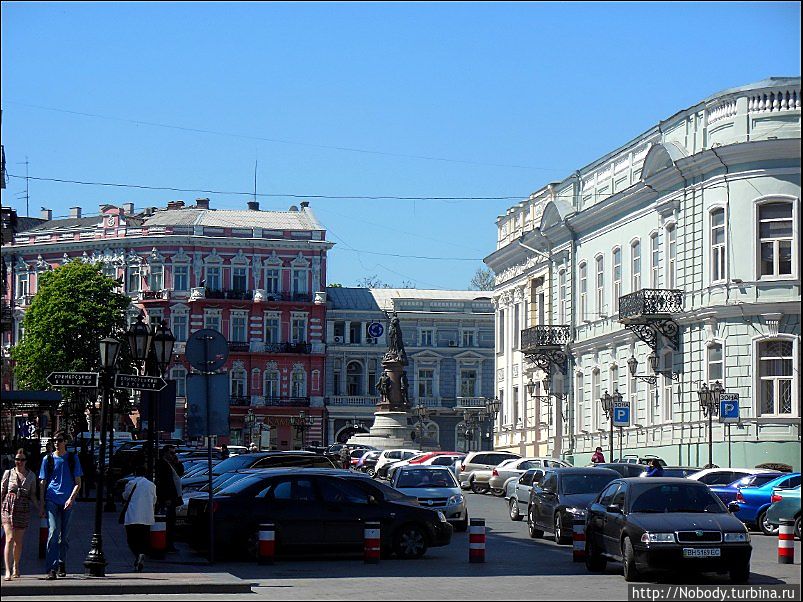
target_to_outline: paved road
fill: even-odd
[[[628,591],[618,563],[611,563],[604,574],[588,574],[583,564],[571,562],[571,546],[557,546],[551,538],[536,540],[529,539],[525,522],[514,522],[508,519],[505,499],[467,493],[470,516],[485,518],[487,527],[486,564],[468,564],[468,534],[456,533],[449,547],[430,549],[423,559],[414,561],[384,560],[378,565],[365,565],[360,558],[283,560],[268,568],[246,563],[218,563],[209,567],[203,559],[187,551],[173,562],[150,563],[148,570],[173,573],[204,572],[226,572],[255,583],[251,595],[227,595],[227,599],[249,599],[293,600],[306,599],[345,600],[376,599],[411,600],[464,597],[492,600],[539,599],[544,600],[585,599],[626,600]],[[777,540],[754,533],[751,584],[800,583],[800,543],[796,542],[796,565],[777,564]],[[685,575],[662,580],[667,583],[728,583],[724,577],[708,576],[692,578]],[[125,596],[95,596],[92,600],[123,600],[136,598]],[[174,595],[149,595],[148,598],[170,600],[182,598]],[[126,545],[107,536],[108,546]],[[211,600],[220,597],[192,595],[192,599]],[[128,570],[127,560],[114,570]]]

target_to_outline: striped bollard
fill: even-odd
[[[572,526],[573,552],[572,557],[574,562],[585,562],[585,542],[586,538],[585,533],[585,523],[584,519],[574,517]]]
[[[38,558],[41,559],[45,558],[46,554],[47,543],[49,531],[49,525],[47,516],[40,519],[39,539]]]
[[[779,529],[778,548],[778,562],[782,564],[794,564],[794,519],[782,519],[779,520],[780,525]]]
[[[262,523],[259,527],[258,562],[261,565],[271,565],[274,563],[275,551],[275,527],[274,523]]]
[[[486,541],[485,528],[485,519],[470,519],[469,534],[469,563],[485,563],[485,545]]]
[[[381,550],[381,526],[379,522],[366,522],[364,530],[364,562],[367,564],[378,564],[380,560]]]
[[[150,557],[159,559],[164,558],[166,550],[166,517],[162,514],[157,514],[155,517],[155,522],[150,528]]]

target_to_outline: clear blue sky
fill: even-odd
[[[26,156],[33,177],[235,192],[252,192],[256,158],[260,194],[348,196],[516,197],[512,200],[422,200],[308,199],[336,246],[330,254],[329,281],[351,286],[367,275],[398,285],[407,280],[420,288],[466,289],[482,258],[495,250],[495,218],[528,194],[609,152],[672,114],[716,92],[772,76],[800,76],[800,4],[767,2],[686,4],[582,3],[243,3],[2,3],[2,135],[9,174],[24,175]],[[31,215],[44,206],[64,216],[72,205],[96,212],[99,204],[133,202],[140,207],[210,195],[213,208],[245,208],[248,196],[101,187],[31,180]],[[10,177],[2,201],[25,213],[24,180]],[[260,197],[262,208],[285,210],[302,198]],[[475,259],[434,261],[367,253]]]

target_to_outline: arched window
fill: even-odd
[[[677,235],[675,223],[672,223],[666,226],[667,246],[667,289],[676,289],[676,263]]]
[[[291,376],[291,396],[293,397],[302,398],[307,396],[307,380],[305,371],[302,367],[298,366],[293,369]]]
[[[558,276],[558,324],[566,324],[567,286],[566,269],[560,269]]]
[[[585,321],[588,319],[587,304],[588,280],[587,275],[587,262],[582,262],[579,266],[579,317],[580,321]]]
[[[604,277],[604,256],[600,255],[595,258],[596,278],[595,277],[596,292],[596,309],[598,317],[606,314],[605,309],[605,292],[604,288],[605,284]]]
[[[347,396],[358,396],[363,394],[364,371],[361,362],[353,361],[347,365]]]
[[[576,386],[575,390],[577,414],[576,421],[578,432],[586,431],[586,407],[584,391],[584,376],[582,372],[576,372]]]
[[[794,372],[794,345],[792,340],[780,339],[776,340],[763,340],[758,343],[758,411],[761,416],[792,416],[796,414],[795,391],[793,386]]]
[[[604,421],[604,413],[603,413],[600,400],[602,396],[600,373],[599,368],[595,368],[592,372],[592,396],[590,402],[592,407],[592,411],[591,413],[593,417],[592,425],[594,429],[599,429]]]
[[[710,274],[711,282],[716,282],[726,280],[726,236],[725,211],[722,207],[714,210],[710,214],[710,255],[711,261]]]
[[[622,293],[622,287],[621,283],[622,279],[622,257],[621,248],[614,248],[612,256],[613,298],[613,312],[618,314],[619,304],[619,298]]]
[[[230,392],[232,399],[242,400],[246,396],[247,392],[246,386],[247,384],[246,373],[244,369],[237,368],[232,370],[230,374]]]
[[[640,240],[636,240],[631,243],[631,293],[641,289],[641,255]]]
[[[650,234],[650,288],[656,289],[659,288],[660,282],[659,273],[659,236],[657,231]]]

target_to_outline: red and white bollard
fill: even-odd
[[[157,514],[155,517],[155,522],[150,528],[150,556],[154,558],[163,558],[165,554],[167,545],[166,540],[166,519],[165,515]]]
[[[364,562],[368,564],[375,564],[379,563],[381,554],[381,524],[378,522],[366,522],[364,530]]]
[[[794,564],[794,519],[779,519],[778,557],[778,562],[782,564]]]
[[[485,519],[470,519],[469,534],[469,563],[485,563],[485,546],[486,542],[485,525]]]
[[[42,517],[40,520],[39,539],[38,559],[44,559],[46,555],[47,542],[48,538],[49,530],[49,523],[47,517]]]
[[[275,556],[275,527],[274,523],[261,523],[259,529],[258,554],[258,564],[263,565],[273,565]]]
[[[574,518],[572,527],[573,551],[572,557],[574,562],[585,562],[585,546],[586,542],[585,527],[585,520],[581,518]]]

